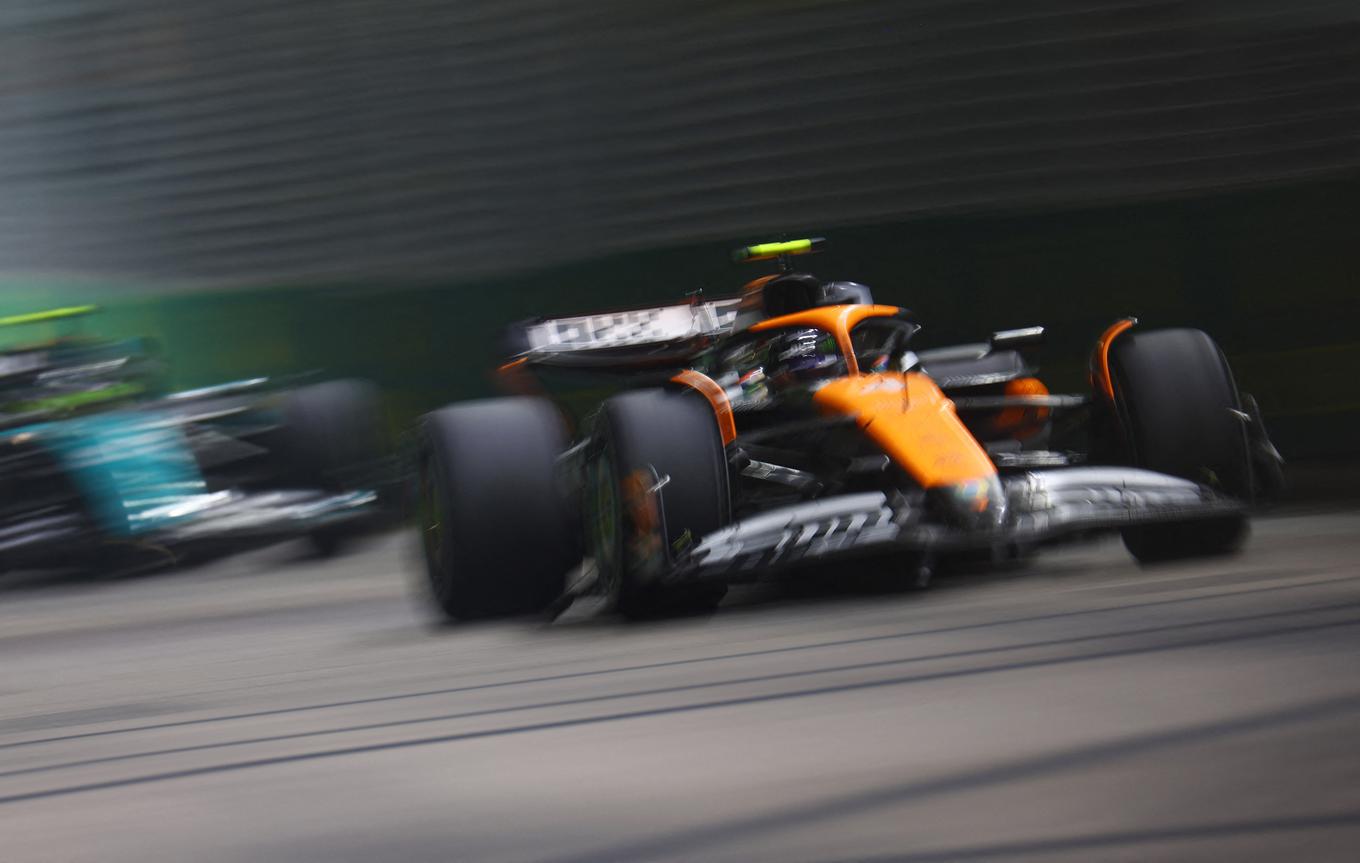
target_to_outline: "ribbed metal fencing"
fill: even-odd
[[[1354,2],[1229,0],[896,0],[731,0],[727,2],[502,0],[396,3],[382,0],[9,0],[0,7],[0,272],[75,273],[211,284],[493,275],[623,250],[938,214],[1080,207],[1353,172],[1360,167],[1360,8]]]

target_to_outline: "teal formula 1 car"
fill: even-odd
[[[309,536],[322,552],[333,552],[356,523],[374,517],[387,468],[376,389],[365,382],[339,380],[285,388],[261,377],[183,392],[166,392],[158,350],[146,339],[112,340],[71,334],[0,350],[0,569],[64,567],[117,568],[149,562],[173,562],[191,550],[222,548],[292,536]],[[65,325],[94,311],[93,307],[76,307],[0,319],[4,327],[60,321]]]

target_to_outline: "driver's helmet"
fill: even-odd
[[[783,388],[822,381],[839,374],[843,364],[834,335],[814,328],[793,330],[781,334],[770,343],[766,371],[769,383],[778,388]]]

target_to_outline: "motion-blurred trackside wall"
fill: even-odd
[[[1056,327],[1054,357],[1074,357],[1109,316],[1134,310],[1152,324],[1194,322],[1219,334],[1291,449],[1321,454],[1345,451],[1344,418],[1357,416],[1355,196],[1360,186],[1360,11],[1343,2],[1130,2],[969,0],[561,3],[550,0],[470,0],[438,3],[95,0],[16,0],[0,8],[0,279],[6,310],[74,298],[108,305],[111,329],[151,329],[166,341],[186,383],[253,371],[316,367],[375,376],[392,387],[402,414],[479,390],[496,328],[529,313],[667,298],[699,285],[727,291],[742,279],[723,263],[728,241],[816,229],[835,243],[816,269],[875,283],[883,296],[918,308],[936,340],[1039,319]]]

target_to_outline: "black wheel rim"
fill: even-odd
[[[601,581],[609,598],[617,598],[623,583],[620,516],[621,512],[616,479],[611,461],[607,452],[602,452],[598,457],[592,460],[590,469],[591,521],[592,550]]]
[[[420,527],[422,547],[426,558],[430,583],[437,596],[444,597],[448,591],[448,585],[445,577],[447,548],[447,520],[442,498],[430,474],[434,467],[433,458],[427,458],[420,475],[418,523]]]

